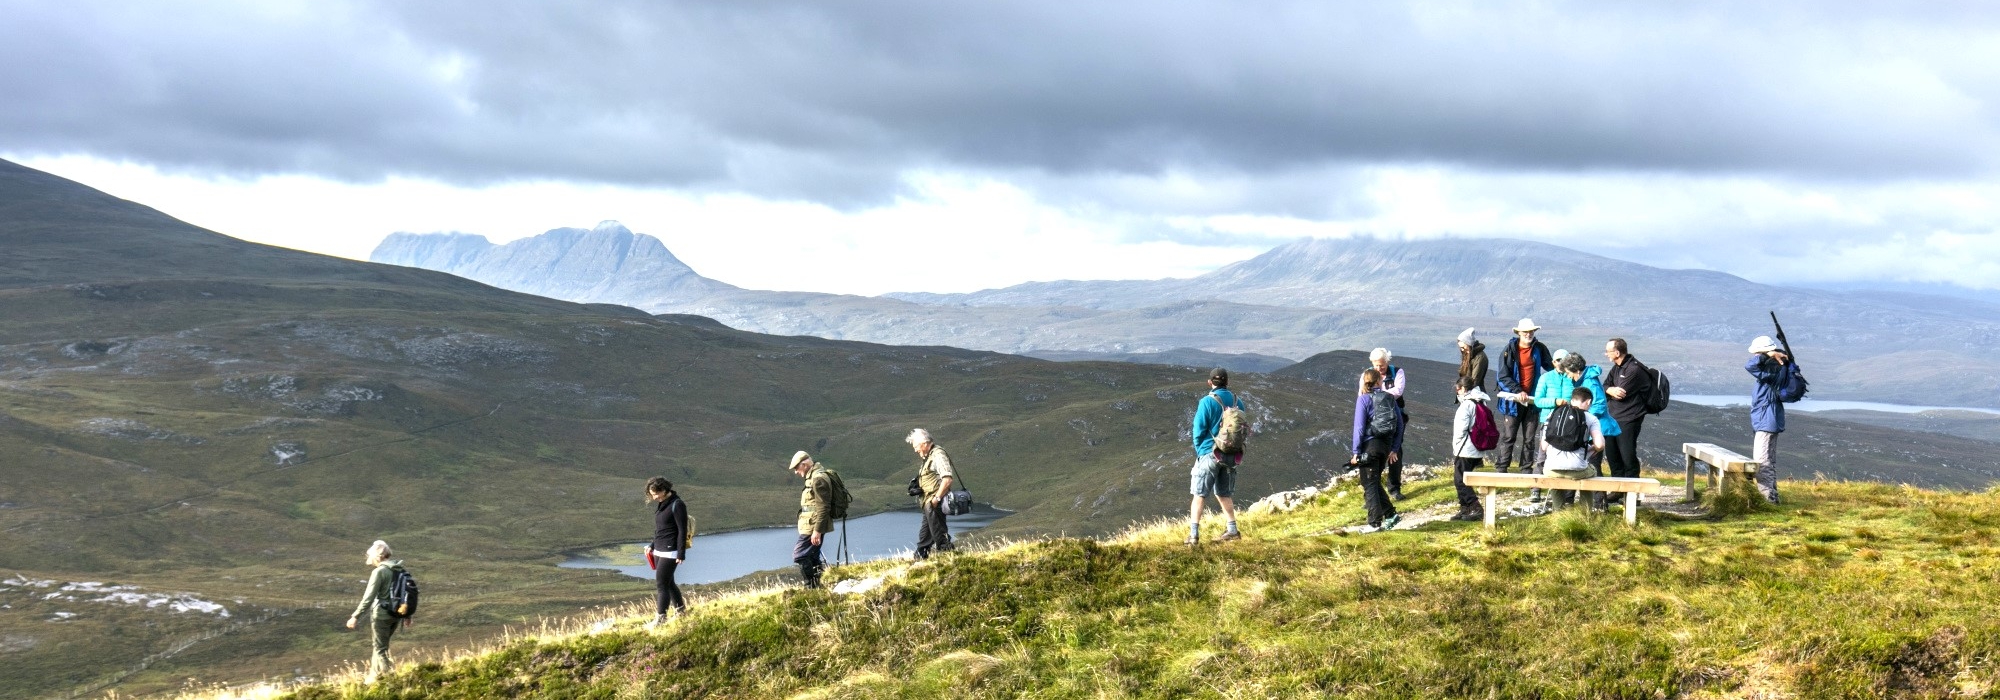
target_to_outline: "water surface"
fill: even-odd
[[[793,567],[791,552],[797,537],[796,527],[771,527],[712,534],[698,534],[687,560],[676,572],[677,582],[694,584],[726,581],[762,571]],[[865,561],[906,555],[913,550],[921,517],[915,510],[885,512],[848,520],[845,527],[849,561]],[[578,552],[559,565],[565,568],[614,569],[631,576],[652,580],[655,574],[643,562],[644,541]],[[1011,513],[980,504],[970,514],[947,518],[954,537],[978,529]],[[823,540],[823,556],[830,562],[835,560],[843,529],[838,525]]]

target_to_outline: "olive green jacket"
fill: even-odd
[[[388,610],[377,602],[390,597],[394,570],[401,568],[402,559],[381,562],[372,572],[365,589],[364,594],[352,617],[359,618],[372,610],[371,619],[395,617]]]
[[[831,532],[834,526],[831,510],[834,499],[832,481],[823,465],[815,464],[814,468],[807,474],[800,498],[800,508],[797,524],[797,530],[800,535]]]

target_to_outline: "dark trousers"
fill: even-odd
[[[674,578],[679,561],[674,558],[656,557],[656,614],[665,614],[670,608],[677,611],[684,611],[686,607],[682,592]]]
[[[1479,499],[1475,491],[1464,483],[1464,473],[1480,469],[1484,464],[1484,459],[1473,457],[1454,457],[1454,485],[1456,490],[1457,500],[1462,510],[1467,509],[1480,508]]]
[[[1643,417],[1632,422],[1618,421],[1618,425],[1622,431],[1620,435],[1608,437],[1605,452],[1609,470],[1612,477],[1637,478],[1640,474],[1640,462],[1637,450],[1637,444],[1643,423]]]
[[[953,547],[946,520],[946,515],[941,507],[930,505],[927,498],[922,510],[922,516],[915,553],[915,558],[919,560],[927,559],[934,552],[952,551]]]
[[[1500,472],[1508,472],[1511,465],[1520,463],[1525,473],[1532,473],[1539,441],[1539,410],[1532,406],[1521,406],[1516,404],[1516,415],[1498,414],[1499,441],[1495,453],[1491,455],[1493,463]]]
[[[1358,467],[1369,527],[1379,526],[1387,517],[1398,513],[1384,488],[1382,481],[1390,446],[1386,440],[1372,439],[1365,443]]]
[[[820,588],[824,564],[821,554],[822,546],[813,544],[810,535],[799,535],[793,553],[793,561],[799,568],[805,586],[809,588]]]

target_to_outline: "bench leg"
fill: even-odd
[[[1483,487],[1479,489],[1483,498],[1484,506],[1484,527],[1489,530],[1495,529],[1497,521],[1497,489],[1490,487]]]
[[[1684,502],[1691,502],[1697,499],[1694,477],[1694,466],[1696,461],[1695,457],[1691,455],[1685,456],[1684,475]]]
[[[1638,492],[1627,492],[1625,502],[1625,519],[1629,526],[1635,526],[1638,501]]]

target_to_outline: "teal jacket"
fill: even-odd
[[[1568,402],[1571,393],[1579,385],[1591,390],[1593,399],[1589,412],[1598,419],[1602,433],[1607,438],[1621,434],[1622,430],[1616,421],[1610,418],[1608,400],[1602,382],[1602,369],[1594,364],[1584,368],[1579,380],[1573,381],[1563,371],[1546,372],[1539,381],[1534,396],[1534,403],[1542,412],[1542,418],[1545,422],[1549,412],[1557,406]]]

